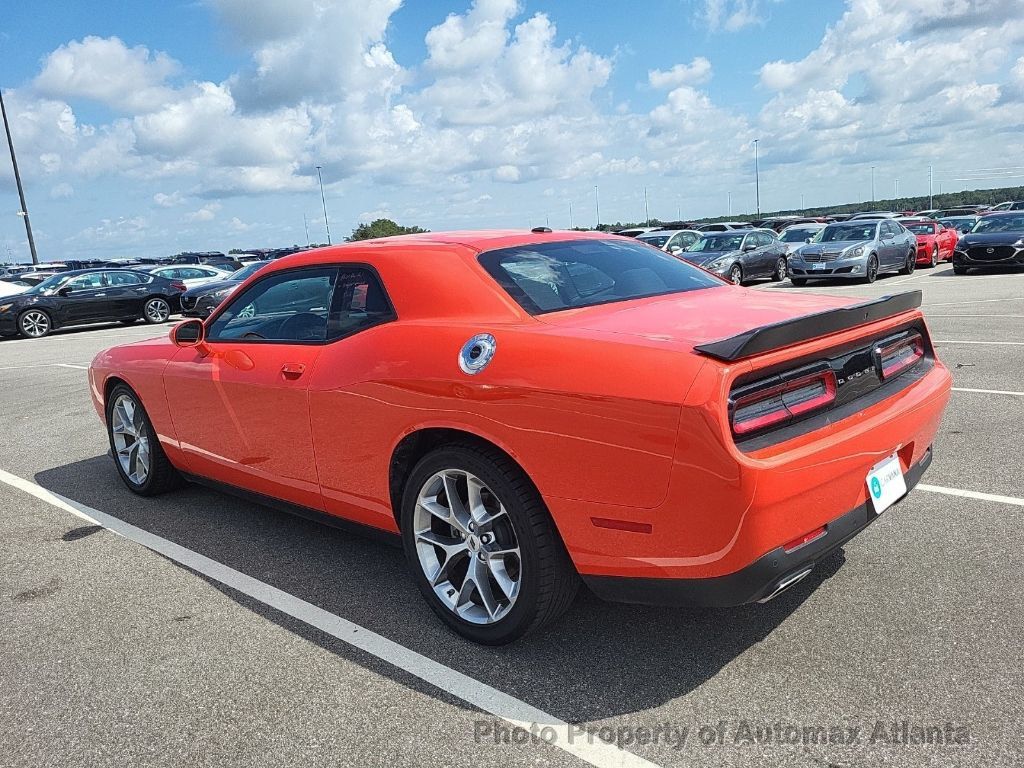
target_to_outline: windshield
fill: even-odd
[[[683,292],[722,285],[722,281],[682,261],[638,243],[606,240],[576,240],[564,242],[541,243],[492,251],[479,255],[480,264],[528,313],[535,314],[666,294]]]
[[[243,281],[263,267],[267,265],[269,262],[260,261],[248,265],[236,271],[226,275],[224,279],[235,282],[239,282]]]
[[[671,235],[651,235],[647,236],[641,236],[636,239],[659,248],[665,245],[665,244],[669,239]]]
[[[915,234],[934,234],[934,225],[930,223],[906,223],[905,226],[909,231]]]
[[[707,235],[703,237],[691,246],[687,251],[698,252],[721,252],[738,250],[742,247],[743,235],[731,234],[724,234]]]
[[[938,220],[944,227],[955,229],[962,233],[966,233],[971,230],[978,220],[976,217],[969,217],[967,218],[947,218]]]
[[[995,216],[985,217],[979,220],[972,230],[972,233],[1024,232],[1024,215],[1016,215],[1012,216]]]
[[[865,223],[846,223],[830,225],[824,228],[816,239],[819,242],[861,241],[874,239],[877,223],[873,221]]]
[[[803,242],[814,235],[819,230],[815,229],[786,229],[779,238],[783,242]]]
[[[27,294],[35,294],[44,293],[57,288],[64,282],[72,277],[72,275],[62,274],[58,274],[47,278],[25,292]]]

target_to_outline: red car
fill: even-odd
[[[959,235],[956,229],[946,227],[937,221],[929,219],[914,219],[908,218],[899,220],[910,232],[914,233],[917,239],[917,264],[934,267],[941,261],[952,261],[955,248]]]
[[[542,231],[423,234],[329,247],[283,258],[250,277],[207,320],[187,320],[164,337],[100,352],[90,368],[91,394],[108,433],[117,472],[132,491],[145,496],[170,490],[184,478],[215,485],[331,522],[354,523],[400,536],[416,583],[437,615],[464,636],[489,645],[509,642],[553,620],[568,607],[581,581],[607,599],[652,603],[727,606],[769,599],[796,582],[913,487],[927,467],[951,385],[950,373],[936,358],[915,292],[870,301],[747,290],[634,240],[604,234]]]

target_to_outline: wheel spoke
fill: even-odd
[[[495,618],[499,607],[495,597],[488,577],[489,569],[485,561],[474,558],[467,574],[467,580],[471,571],[476,592],[491,621]]]
[[[517,582],[509,575],[504,558],[491,553],[486,562],[489,571],[491,575],[508,600],[514,599],[517,593]],[[518,557],[518,548],[514,552]],[[509,550],[507,554],[512,554],[513,550]]]
[[[451,516],[456,522],[455,523],[458,527],[468,530],[468,525],[470,521],[470,514],[463,499],[458,495],[457,479],[452,473],[446,472],[443,477],[444,490]]]

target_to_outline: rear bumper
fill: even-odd
[[[646,578],[582,575],[584,582],[599,597],[608,601],[659,605],[712,607],[729,607],[769,599],[806,576],[816,565],[854,537],[878,518],[868,501],[827,523],[825,534],[805,545],[788,553],[781,547],[774,549],[738,571],[725,575],[706,578]],[[930,446],[919,461],[908,469],[905,476],[908,493],[917,485],[933,458]],[[882,514],[891,514],[891,508]]]

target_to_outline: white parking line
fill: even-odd
[[[947,314],[943,315],[927,313],[927,319],[938,318],[1024,318],[1024,315],[1018,314]]]
[[[973,304],[996,303],[1001,303],[1009,301],[1024,301],[1024,297],[1013,297],[1009,298],[1005,298],[981,300],[972,300],[956,302],[928,303],[923,304],[924,307],[934,307],[957,306]]]
[[[1024,498],[1020,498],[979,492],[924,484],[918,484],[915,488],[929,492],[993,502],[1024,507]]]
[[[957,344],[990,345],[1024,346],[1024,342],[996,341],[955,340],[933,340],[933,343],[938,344]]]
[[[43,364],[31,364],[0,367],[0,371],[11,370],[35,369],[49,367],[58,367],[83,370],[88,370],[89,366],[87,365],[70,364],[62,363],[47,363]]]
[[[951,391],[984,394],[1005,395],[1018,396],[1024,397],[1024,392],[1016,391],[993,390],[953,387]]]
[[[553,729],[556,735],[550,744],[598,768],[659,768],[656,764],[587,734],[581,727],[574,726],[505,693],[301,599],[166,539],[162,538],[100,511],[52,492],[35,483],[0,470],[0,481],[51,505],[107,529],[182,565],[384,661],[477,708],[509,723],[529,730],[532,724]]]

